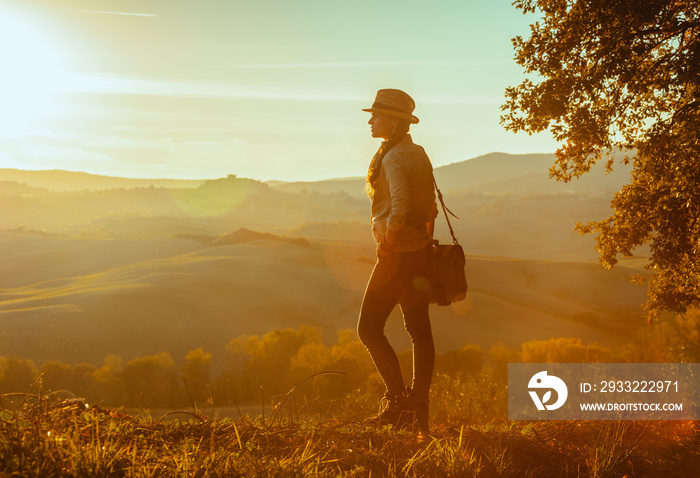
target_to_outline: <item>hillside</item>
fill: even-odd
[[[597,164],[582,178],[566,183],[556,181],[549,178],[549,170],[555,162],[554,154],[535,154],[513,155],[505,153],[491,153],[486,155],[435,168],[434,174],[439,187],[445,193],[469,192],[495,194],[515,193],[532,194],[559,194],[570,193],[607,195],[618,190],[627,182],[631,169],[628,165],[617,164],[611,174],[606,175],[602,164]],[[364,177],[309,182],[274,183],[273,187],[278,190],[288,192],[314,191],[320,193],[328,194],[342,191],[350,195],[363,196]],[[619,161],[624,156],[619,154]]]
[[[88,190],[125,189],[150,187],[171,188],[193,188],[202,184],[205,180],[148,179],[113,177],[71,171],[57,170],[44,170],[30,171],[5,168],[0,170],[0,182],[13,182],[28,185],[35,188],[42,188],[50,191],[59,192]]]
[[[203,245],[202,238],[140,239],[115,239],[59,238],[7,232],[0,235],[0,247],[15,259],[0,265],[3,282],[0,291],[0,319],[4,325],[0,341],[2,354],[28,356],[40,361],[52,358],[72,363],[80,361],[99,363],[108,352],[128,358],[165,351],[180,359],[192,348],[200,347],[219,352],[229,340],[244,334],[262,334],[275,328],[297,327],[302,324],[323,327],[331,336],[337,328],[354,328],[365,281],[372,268],[371,249],[360,245],[352,247],[326,241],[303,241],[244,232],[237,241],[225,240],[223,245]],[[460,348],[468,342],[488,345],[500,342],[515,344],[528,340],[560,336],[574,336],[603,343],[616,343],[630,338],[640,321],[639,305],[644,291],[629,284],[624,269],[610,273],[590,264],[468,256],[468,274],[471,286],[469,302],[432,309],[437,346],[442,351]],[[388,326],[393,340],[405,348],[409,345],[397,316]]]
[[[0,263],[0,353],[42,360],[100,363],[109,352],[128,358],[167,351],[180,360],[189,349],[200,347],[216,352],[234,337],[304,324],[323,327],[328,337],[333,337],[337,328],[354,328],[365,283],[373,264],[374,251],[368,225],[368,199],[345,192],[290,192],[253,180],[232,177],[204,182],[195,188],[141,188],[54,192],[36,186],[42,181],[8,182],[0,191],[0,247],[5,258]],[[442,351],[459,349],[467,343],[515,345],[527,340],[566,336],[608,344],[629,340],[644,323],[641,307],[645,290],[628,282],[632,270],[621,266],[607,272],[598,265],[592,238],[579,236],[573,229],[575,222],[602,218],[609,214],[608,198],[598,186],[586,192],[485,192],[476,190],[502,187],[510,179],[541,175],[538,156],[509,159],[523,161],[521,170],[506,166],[497,155],[455,164],[442,189],[463,185],[446,195],[450,208],[461,218],[452,222],[468,256],[469,299],[462,304],[432,309],[437,347]],[[387,329],[398,347],[410,347],[397,312]],[[450,238],[441,215],[436,236],[445,243]],[[471,177],[479,170],[482,183]]]

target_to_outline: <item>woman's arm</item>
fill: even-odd
[[[431,238],[432,239],[434,235],[435,221],[435,219],[431,219],[427,224],[427,229],[428,233]]]
[[[437,202],[434,202],[433,207],[431,211],[430,217],[431,217],[430,221],[426,224],[427,226],[427,230],[430,237],[433,238],[434,234],[435,224],[435,220],[437,216],[439,211],[438,212]]]

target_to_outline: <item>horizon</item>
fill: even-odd
[[[164,176],[156,177],[132,176],[116,176],[107,174],[95,173],[80,170],[58,169],[54,168],[48,169],[25,169],[0,167],[0,171],[5,170],[31,173],[32,172],[42,172],[71,173],[88,175],[114,179],[137,180],[190,181],[202,181],[224,179],[231,176],[241,179],[245,179],[267,183],[277,182],[282,183],[307,182],[316,182],[342,180],[363,179],[364,175],[329,177],[313,179],[284,180],[282,179],[263,179],[237,175],[239,174],[233,172],[217,177],[168,177]],[[538,153],[538,152],[518,154],[519,153],[508,153],[500,151],[495,151],[458,161],[433,167],[437,169],[493,155],[519,156],[534,155],[550,155],[554,153]]]
[[[507,132],[498,124],[506,86],[518,84],[525,74],[515,62],[510,38],[526,34],[537,17],[522,14],[506,0],[488,3],[447,1],[438,8],[414,1],[385,3],[357,2],[351,6],[310,0],[276,4],[274,10],[260,4],[234,4],[217,0],[184,4],[105,0],[97,10],[82,0],[4,0],[0,5],[0,63],[6,73],[0,81],[0,168],[31,170],[59,169],[113,177],[144,178],[201,179],[235,174],[265,181],[311,181],[364,175],[379,143],[370,136],[367,113],[360,111],[372,104],[378,88],[402,88],[414,98],[420,123],[412,127],[413,140],[424,146],[436,168],[499,150],[513,155],[553,151],[557,148],[549,133],[531,136]]]

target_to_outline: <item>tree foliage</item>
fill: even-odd
[[[288,329],[272,331],[262,336],[245,336],[232,340],[225,349],[211,355],[200,348],[189,351],[177,367],[168,353],[134,358],[125,364],[121,357],[109,354],[101,367],[85,364],[70,365],[54,360],[44,362],[38,371],[33,361],[17,357],[0,357],[0,408],[9,404],[23,404],[30,395],[58,400],[69,398],[96,406],[173,409],[193,406],[201,411],[211,406],[226,413],[226,407],[233,405],[242,413],[261,406],[261,385],[265,392],[266,402],[277,405],[284,401],[292,408],[305,414],[321,403],[324,415],[331,409],[357,415],[376,412],[376,401],[384,391],[384,386],[365,348],[351,329],[339,330],[335,342],[327,345],[321,341],[322,330],[302,325],[298,330]],[[555,338],[529,341],[517,347],[496,345],[486,350],[479,345],[467,344],[461,349],[438,354],[431,394],[431,407],[436,413],[436,420],[448,423],[451,417],[470,423],[488,423],[507,416],[508,364],[523,362],[541,363],[546,362],[567,363],[590,362],[639,363],[700,362],[700,309],[666,321],[659,321],[646,329],[637,339],[610,349],[593,343],[585,344],[578,338]],[[221,365],[229,360],[229,367],[220,367],[214,377],[210,365],[218,360]],[[411,360],[403,363],[406,383],[410,382]],[[409,349],[399,352],[400,361],[411,356]],[[277,364],[276,368],[260,367],[263,361]],[[342,374],[318,374],[324,371],[336,371]],[[295,385],[294,393],[287,398],[287,392]],[[232,360],[238,353],[240,360]]]
[[[30,390],[36,379],[37,371],[35,364],[32,360],[24,359],[17,357],[0,357],[0,394],[13,392]]]
[[[615,151],[627,151],[621,162],[634,165],[631,180],[612,200],[613,215],[607,219],[577,226],[582,233],[596,233],[601,263],[611,268],[620,256],[629,257],[638,246],[649,245],[650,253],[645,278],[649,286],[647,309],[653,314],[663,309],[682,312],[700,302],[700,164],[698,160],[700,121],[700,2],[693,0],[515,0],[514,5],[525,13],[539,13],[540,19],[532,25],[530,38],[513,38],[517,63],[524,67],[527,76],[520,85],[507,88],[501,121],[508,130],[535,133],[548,129],[560,144],[550,175],[566,182],[589,171],[593,163],[605,159],[608,172],[615,166]]]
[[[144,407],[152,403],[166,404],[171,407],[179,405],[177,397],[182,396],[179,392],[179,381],[174,362],[169,353],[165,352],[159,354],[134,359],[127,363],[121,374],[126,390],[128,406]]]
[[[204,403],[209,396],[211,383],[211,376],[210,367],[212,359],[212,354],[206,352],[201,348],[197,348],[189,351],[185,358],[185,362],[180,368],[182,379],[191,400],[196,403]]]

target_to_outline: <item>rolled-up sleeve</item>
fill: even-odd
[[[386,157],[383,162],[383,167],[385,170],[386,179],[391,199],[391,210],[387,222],[387,229],[399,231],[403,228],[408,216],[410,197],[409,179],[406,171],[402,165],[394,158]]]

